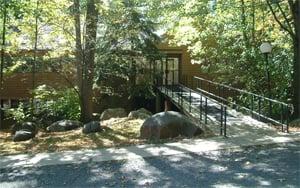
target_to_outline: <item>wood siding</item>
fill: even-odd
[[[31,97],[32,81],[32,73],[15,73],[11,75],[4,77],[4,81],[2,93],[1,99],[27,99]],[[164,53],[171,56],[174,55],[179,55],[181,60],[179,67],[180,73],[179,77],[181,80],[183,75],[187,75],[188,77],[197,76],[208,78],[208,75],[201,73],[201,65],[197,64],[192,64],[191,61],[190,55],[187,51],[187,47],[177,47],[171,46],[165,43],[163,43],[158,45],[159,50]],[[36,73],[36,86],[45,84],[56,88],[63,87],[70,87],[70,82],[66,81],[64,77],[56,73],[46,72]],[[188,86],[192,86],[191,81],[189,78]],[[75,80],[74,78],[71,78],[71,82]]]
[[[4,80],[2,94],[2,99],[26,99],[31,97],[32,81],[32,74],[30,73],[14,73],[14,74],[7,76],[4,77]],[[55,88],[63,87],[67,87],[71,85],[66,81],[64,77],[56,73],[46,72],[40,72],[42,73],[37,73],[35,74],[36,82],[36,86],[45,84],[51,86]]]

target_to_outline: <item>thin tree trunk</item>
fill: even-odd
[[[2,37],[1,57],[0,74],[0,129],[2,125],[2,118],[3,120],[2,113],[3,113],[2,111],[3,103],[2,98],[3,82],[3,78],[4,60],[5,50],[6,28],[7,9],[7,4],[6,0],[4,0],[4,5],[3,20]]]
[[[39,12],[38,14],[39,8],[39,0],[36,0],[36,5],[35,22],[35,36],[34,41],[35,39],[34,44],[34,56],[32,64],[32,92],[35,89],[36,85],[35,80],[37,57],[37,52],[38,36],[38,22]],[[32,99],[31,106],[32,114],[34,111],[34,93],[32,93]]]
[[[137,67],[136,62],[133,56],[133,54],[131,58],[130,70],[129,79],[129,84],[130,90],[131,92],[133,88],[134,89],[136,85],[136,73]],[[134,44],[132,40],[131,42],[131,52],[135,51],[134,50]]]
[[[83,56],[84,56],[82,47],[81,36],[81,30],[80,11],[80,5],[79,0],[74,0],[74,17],[75,25],[76,43],[76,52],[75,56],[76,58],[77,76],[77,84],[79,92],[80,105],[81,113],[81,120],[84,120],[83,113],[84,115],[83,108],[82,88],[83,80],[82,82],[83,76],[83,71],[82,67],[84,63],[83,60]]]
[[[241,18],[242,26],[244,41],[246,46],[249,46],[249,40],[247,34],[247,26],[246,13],[245,4],[244,0],[241,0]]]
[[[82,115],[84,123],[92,120],[93,106],[93,100],[92,102],[93,95],[93,91],[94,69],[95,53],[96,39],[98,14],[97,13],[95,4],[95,0],[88,0],[87,3],[86,24],[86,33],[85,52],[84,71],[82,90],[82,98],[83,106],[82,104],[83,110],[82,108],[83,115]]]
[[[255,39],[256,41],[255,36],[255,30],[256,26],[255,28],[256,24],[255,19],[256,19],[256,15],[255,2],[256,1],[252,0],[252,5],[251,3],[252,7],[252,44],[255,44]]]

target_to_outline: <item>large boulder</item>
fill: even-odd
[[[16,132],[21,130],[30,132],[34,134],[34,136],[37,132],[37,125],[35,123],[31,122],[23,122],[25,123],[15,124],[12,128],[12,134],[15,134]]]
[[[143,108],[140,108],[140,109],[133,111],[130,112],[128,116],[129,119],[146,119],[148,118],[153,114],[147,110]]]
[[[94,121],[90,122],[86,124],[85,123],[82,129],[82,131],[85,135],[86,134],[92,133],[99,132],[102,130],[100,126],[100,122],[98,121]]]
[[[48,127],[47,126],[47,131],[52,132],[60,132],[72,130],[82,127],[84,125],[81,122],[72,120],[60,120],[62,121],[58,121],[53,123]]]
[[[34,138],[35,134],[29,131],[23,130],[18,130],[20,131],[16,131],[13,137],[13,141],[16,142],[30,140],[28,139]]]
[[[180,135],[188,137],[191,137],[203,133],[203,131],[194,123],[190,120],[186,116],[174,111],[166,111],[168,112],[164,112],[158,113],[154,115],[147,119],[146,120],[143,124],[140,130],[140,132],[141,138],[150,139],[158,139],[171,138],[176,137]]]
[[[100,117],[100,120],[107,120],[111,118],[119,118],[126,117],[127,115],[126,111],[124,110],[126,109],[120,108],[110,108],[112,109],[107,109],[103,111]]]

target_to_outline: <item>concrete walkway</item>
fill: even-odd
[[[242,147],[258,145],[282,143],[300,141],[300,133],[292,133],[288,134],[284,133],[277,133],[273,135],[252,135],[252,134],[229,138],[215,137],[204,139],[187,139],[174,143],[168,143],[157,145],[142,145],[119,148],[114,148],[94,150],[90,150],[68,151],[52,153],[41,153],[32,155],[26,154],[7,156],[0,156],[0,168],[32,166],[61,165],[59,164],[70,164],[86,162],[97,162],[115,160],[137,159],[154,156],[163,156],[187,153],[195,153],[218,150],[229,149],[238,149]]]

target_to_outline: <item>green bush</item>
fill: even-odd
[[[142,79],[139,84],[138,84],[133,87],[129,88],[130,98],[141,97],[146,98],[144,99],[149,99],[154,98],[155,94],[153,90],[153,86],[150,80],[146,79]]]
[[[42,85],[37,87],[33,92],[35,96],[34,105],[31,103],[28,104],[20,103],[18,107],[14,109],[10,109],[5,112],[5,116],[9,119],[13,119],[17,124],[19,124],[25,121],[32,121],[38,123],[39,127],[44,129],[52,123],[59,120],[66,119],[75,120],[79,120],[80,116],[80,107],[79,98],[76,92],[72,89],[66,88],[68,89],[63,89],[57,90],[46,85]],[[34,107],[34,110],[31,108]]]
[[[31,117],[29,108],[24,105],[24,103],[20,103],[18,107],[19,108],[14,108],[6,110],[5,113],[6,115],[4,116],[8,117],[9,120],[10,118],[14,120],[17,124],[19,124],[30,119]]]
[[[36,106],[35,115],[38,116],[37,118],[47,117],[51,117],[57,119],[64,119],[79,120],[80,116],[80,103],[78,95],[74,90],[69,88],[65,89],[57,90],[53,88],[49,87],[45,85],[40,85],[34,92],[34,93],[36,101]]]

